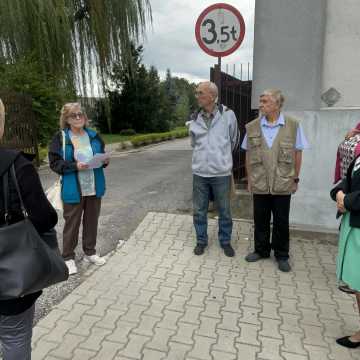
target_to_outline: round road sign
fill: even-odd
[[[201,14],[196,23],[195,32],[197,41],[200,47],[209,55],[217,57],[224,57],[229,55],[239,48],[244,38],[245,32],[245,23],[243,17],[237,9],[230,5],[223,3],[218,3],[206,8]]]

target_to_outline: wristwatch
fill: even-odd
[[[298,184],[300,180],[297,176],[295,179],[294,177],[294,183]]]

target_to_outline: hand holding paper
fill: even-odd
[[[111,154],[109,153],[103,153],[99,154],[95,154],[93,158],[87,162],[85,163],[88,165],[89,169],[94,169],[103,166],[104,162],[105,162],[110,159]]]

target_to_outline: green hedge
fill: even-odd
[[[186,128],[179,128],[172,131],[161,133],[154,133],[135,136],[130,139],[131,143],[136,147],[162,141],[168,140],[174,138],[182,138],[188,136],[188,129]]]

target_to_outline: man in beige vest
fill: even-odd
[[[261,116],[246,125],[246,134],[241,147],[247,151],[246,158],[246,166],[248,177],[248,190],[253,194],[254,216],[254,231],[255,247],[254,251],[246,256],[246,261],[253,262],[269,257],[272,248],[280,270],[288,273],[291,269],[288,261],[289,257],[289,218],[291,194],[297,191],[302,158],[302,150],[308,147],[307,141],[300,126],[296,120],[284,115],[281,111],[284,101],[284,97],[280,90],[271,89],[263,92],[260,98],[259,108]],[[271,213],[273,218],[272,238],[270,243],[270,227]]]

